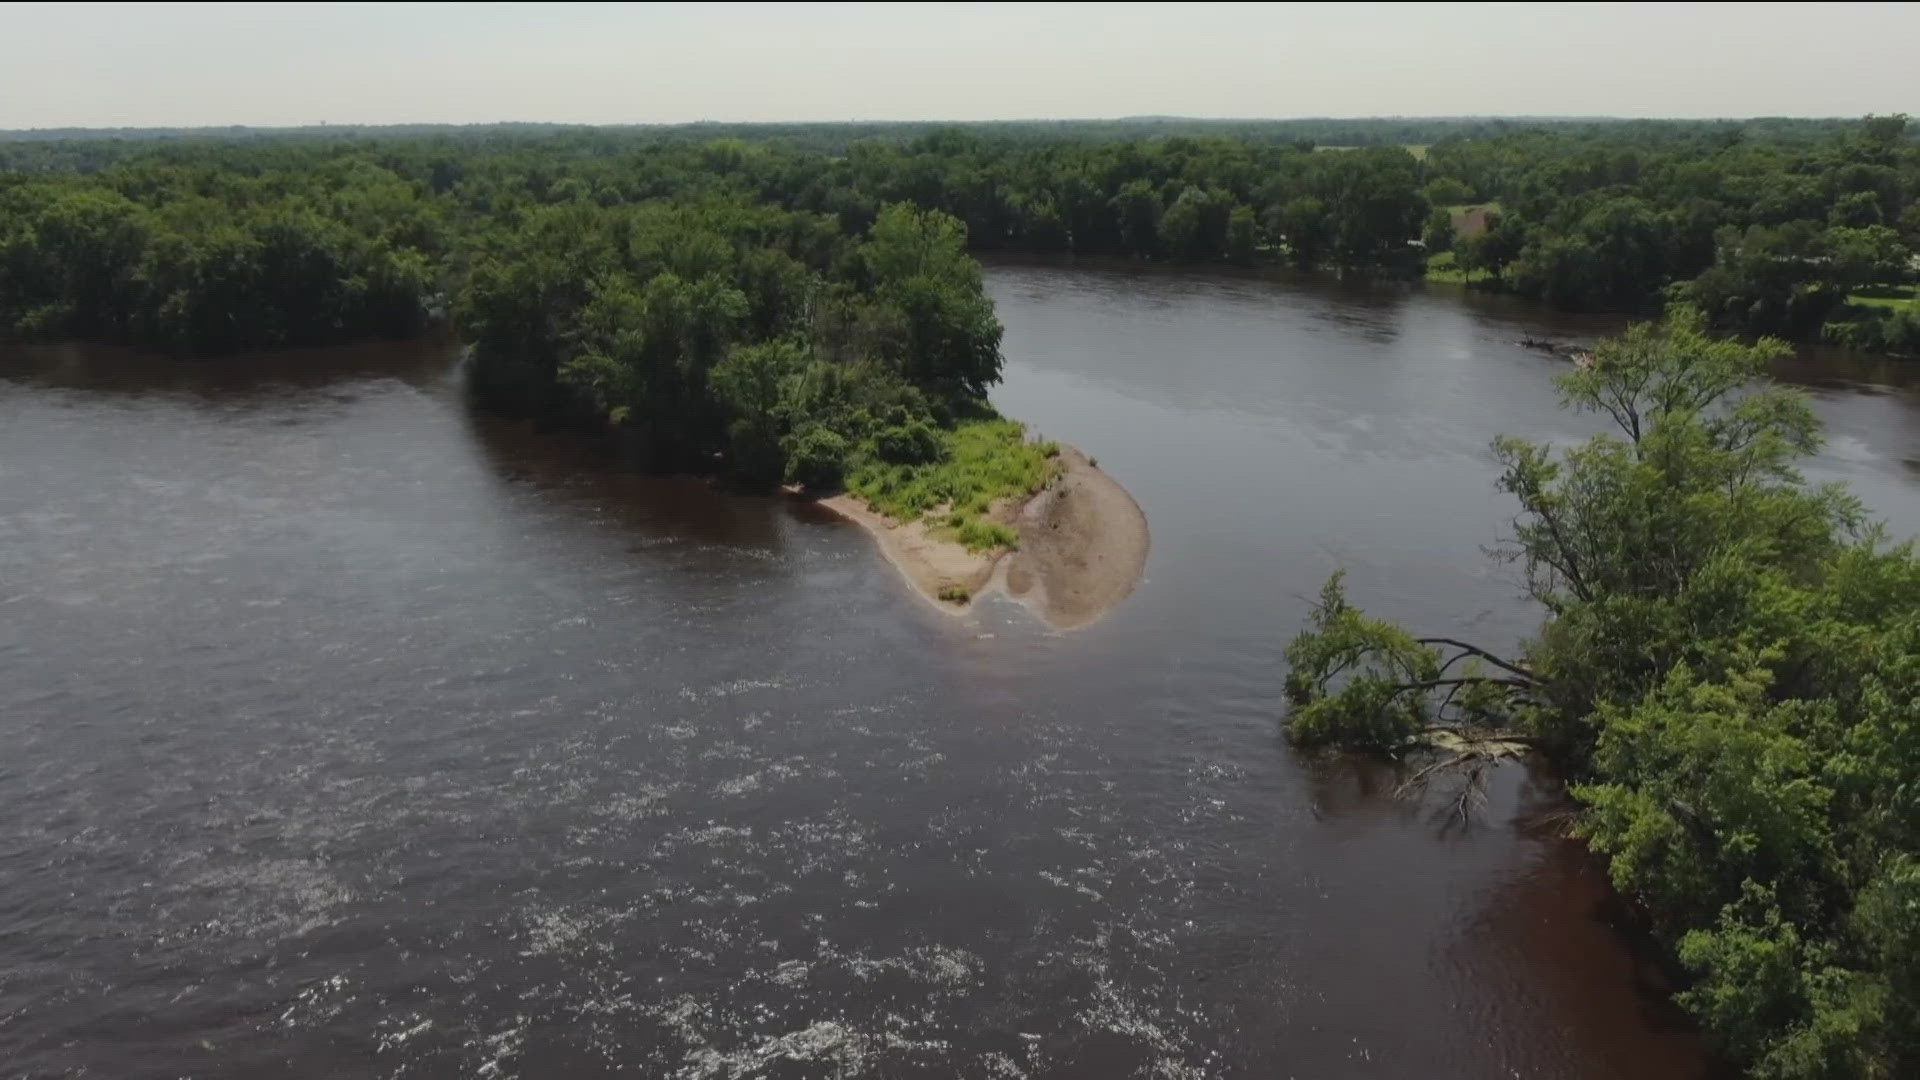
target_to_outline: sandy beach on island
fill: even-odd
[[[1017,529],[1020,548],[976,554],[922,521],[898,522],[874,511],[856,496],[844,494],[819,500],[819,504],[862,526],[877,541],[883,553],[924,598],[945,612],[963,615],[983,596],[998,590],[1026,605],[1055,629],[1075,629],[1093,623],[1131,594],[1143,575],[1150,539],[1146,517],[1130,494],[1076,449],[1061,445],[1061,472],[1047,487],[1022,503],[1008,500],[994,507],[992,517]]]

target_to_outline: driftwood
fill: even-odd
[[[1586,366],[1592,363],[1593,357],[1592,351],[1584,347],[1543,339],[1527,337],[1517,342],[1523,347],[1543,352],[1556,357],[1569,360],[1580,366]]]
[[[1439,668],[1438,677],[1396,688],[1400,691],[1428,692],[1446,688],[1435,714],[1436,723],[1429,724],[1399,749],[1401,754],[1422,750],[1437,755],[1395,788],[1396,797],[1411,798],[1425,794],[1433,780],[1442,776],[1459,776],[1460,783],[1450,808],[1464,826],[1475,808],[1484,803],[1487,772],[1501,762],[1519,760],[1537,749],[1537,739],[1499,725],[1494,718],[1482,715],[1447,715],[1457,693],[1465,686],[1491,686],[1501,688],[1509,705],[1528,704],[1539,684],[1525,660],[1507,660],[1470,643],[1447,637],[1416,638],[1419,644],[1456,650]],[[1505,674],[1446,676],[1447,670],[1461,660],[1481,661]]]
[[[1396,798],[1411,799],[1424,795],[1435,777],[1457,774],[1460,779],[1449,808],[1463,826],[1468,824],[1473,811],[1485,803],[1487,774],[1491,767],[1505,761],[1519,760],[1536,747],[1534,739],[1504,731],[1473,731],[1445,725],[1428,727],[1408,748],[1428,750],[1441,755],[1396,786],[1394,794]]]

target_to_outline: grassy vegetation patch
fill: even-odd
[[[1847,300],[1850,304],[1866,307],[1895,308],[1903,307],[1914,302],[1916,294],[1916,286],[1883,285],[1864,288],[1849,295]]]
[[[1460,284],[1465,284],[1477,279],[1486,279],[1489,275],[1485,272],[1471,272],[1460,267],[1454,252],[1445,251],[1434,254],[1428,259],[1424,276],[1427,281]]]
[[[879,512],[900,521],[930,519],[972,551],[1017,546],[1017,535],[1010,527],[986,518],[996,500],[1025,497],[1041,489],[1059,471],[1057,444],[1028,439],[1021,423],[997,419],[964,422],[942,434],[942,454],[935,460],[919,464],[897,464],[871,460],[860,464],[848,475],[847,488]]]

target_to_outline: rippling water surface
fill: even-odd
[[[1087,632],[1053,636],[1004,603],[956,621],[920,605],[858,531],[800,505],[619,473],[572,440],[477,415],[463,401],[450,347],[432,343],[204,364],[166,364],[84,349],[17,350],[0,358],[0,1070],[7,1077],[902,1076],[1698,1077],[1706,1070],[1695,1041],[1652,994],[1658,974],[1630,954],[1596,875],[1555,833],[1552,785],[1509,770],[1476,820],[1389,798],[1390,777],[1294,756],[1277,728],[1278,653],[1325,574],[1344,565],[1359,602],[1428,627],[1506,644],[1530,628],[1511,576],[1479,555],[1505,519],[1485,446],[1497,431],[1573,440],[1592,427],[1552,410],[1554,361],[1513,345],[1521,335],[1603,330],[1421,293],[1330,290],[1233,278],[1002,266],[989,275],[1008,333],[1003,409],[1086,449],[1138,496],[1155,529],[1147,580],[1129,604]],[[1809,360],[1786,373],[1813,386],[1836,437],[1814,473],[1848,480],[1904,533],[1920,527],[1920,399],[1885,373]]]

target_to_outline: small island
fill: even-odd
[[[1091,625],[1131,594],[1141,578],[1150,544],[1147,520],[1132,496],[1088,457],[1072,447],[1044,443],[1052,466],[1040,487],[1021,496],[994,500],[984,520],[1014,535],[1014,545],[969,546],[954,528],[942,523],[941,514],[894,517],[875,509],[868,500],[851,491],[819,500],[820,504],[868,530],[889,560],[921,595],[945,612],[962,615],[984,596],[999,591],[1025,604],[1052,628],[1066,630]]]

